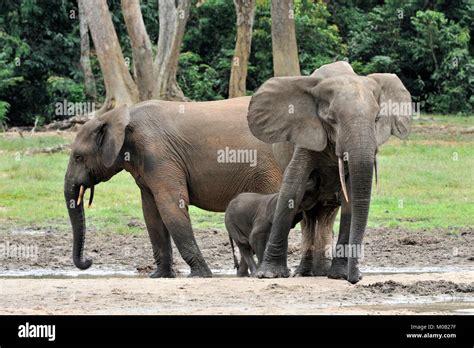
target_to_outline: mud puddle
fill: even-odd
[[[0,225],[0,244],[11,251],[25,249],[35,251],[22,258],[4,255],[0,266],[0,314],[261,314],[423,314],[427,313],[474,314],[474,253],[474,231],[470,228],[424,232],[381,228],[368,230],[365,242],[365,259],[360,263],[364,278],[355,286],[345,281],[320,277],[273,279],[236,278],[227,232],[222,230],[195,230],[196,239],[214,277],[210,279],[188,278],[189,269],[173,246],[174,262],[173,267],[177,274],[177,279],[149,279],[148,274],[155,270],[150,242],[146,233],[123,234],[100,232],[90,225],[84,254],[95,261],[90,269],[83,271],[74,268],[71,256],[71,233],[57,228],[42,228],[31,226],[20,229]],[[297,231],[290,232],[288,266],[293,270],[299,265],[301,232]]]
[[[364,241],[365,246],[364,253],[365,257],[361,264],[366,273],[409,273],[454,271],[451,267],[474,268],[474,230],[470,228],[428,231],[411,231],[395,228],[368,229]],[[6,226],[0,226],[0,245],[19,248],[29,247],[38,252],[32,257],[24,258],[4,257],[0,265],[0,271],[7,270],[52,269],[58,270],[73,269],[71,257],[72,247],[72,238],[70,232],[54,227],[49,228],[30,226],[22,228],[13,228]],[[154,267],[150,242],[147,233],[121,234],[110,232],[99,232],[92,224],[89,228],[85,248],[85,255],[94,261],[94,267],[116,270],[136,270],[141,273],[151,273]],[[231,249],[227,232],[223,230],[202,230],[196,229],[195,234],[197,242],[209,267],[215,270],[232,270],[233,262]],[[293,269],[297,267],[301,257],[300,248],[301,232],[293,229],[289,236],[289,245],[288,266]],[[187,266],[173,245],[174,270],[187,270]]]
[[[51,269],[41,268],[39,269],[17,270],[0,270],[0,279],[16,278],[31,279],[64,279],[75,278],[86,279],[109,278],[147,278],[149,274],[135,270],[127,269],[122,269],[106,268],[82,270],[74,269]],[[235,270],[219,270],[211,269],[213,276],[218,278],[225,277],[235,277]],[[176,277],[186,277],[190,274],[189,270],[181,269],[176,270]]]

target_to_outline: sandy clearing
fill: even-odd
[[[230,278],[194,279],[185,278],[165,279],[131,278],[65,279],[0,279],[0,314],[183,314],[386,314],[449,314],[474,313],[474,271],[461,273],[423,274],[370,275],[354,286],[344,281],[323,278],[251,279]],[[396,282],[399,286],[408,286],[408,292],[397,291],[386,293],[370,287],[368,285],[388,281]],[[467,293],[459,293],[452,290],[436,291],[437,285],[445,282],[451,287],[458,285],[470,287]],[[416,294],[416,285],[420,280],[432,285],[433,291],[429,296]]]

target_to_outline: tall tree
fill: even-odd
[[[159,23],[160,25],[157,51],[157,55],[154,63],[156,76],[156,92],[160,99],[171,100],[187,100],[177,82],[176,77],[180,52],[186,24],[189,14],[191,4],[191,0],[159,0]]]
[[[122,12],[131,43],[134,68],[134,78],[137,84],[140,101],[159,98],[156,91],[155,75],[154,71],[152,45],[145,26],[140,8],[140,4],[139,0],[122,0],[121,3]]]
[[[138,90],[130,74],[123,55],[110,15],[106,0],[99,0],[95,1],[83,1],[84,8],[94,45],[97,54],[104,80],[106,91],[106,98],[103,107],[95,113],[97,115],[112,109],[119,104],[133,104],[138,102]]]
[[[294,17],[295,16],[293,0],[272,0],[271,5],[272,31],[273,62],[274,72],[274,76],[291,76],[300,75],[300,69],[296,39]]]
[[[95,81],[90,62],[90,50],[89,31],[88,27],[87,20],[84,10],[84,0],[78,0],[78,4],[80,29],[80,45],[81,51],[80,60],[80,64],[84,77],[85,93],[92,101],[96,101],[97,98]]]
[[[248,65],[248,61],[250,53],[251,45],[253,24],[255,15],[255,0],[234,0],[237,17],[237,35],[234,55],[231,66],[231,73],[229,85],[229,98],[244,96],[246,93],[246,82]]]

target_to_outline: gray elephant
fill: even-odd
[[[354,284],[361,278],[358,262],[363,250],[363,236],[366,228],[369,210],[373,175],[378,147],[392,135],[402,138],[407,137],[410,129],[412,104],[410,94],[395,74],[373,74],[366,76],[357,76],[347,62],[337,62],[320,67],[312,76],[272,78],[261,86],[250,102],[248,120],[251,131],[259,139],[269,143],[289,141],[296,145],[291,161],[285,171],[270,235],[257,276],[262,277],[284,277],[289,275],[287,264],[287,238],[295,213],[286,203],[291,199],[298,205],[304,194],[304,186],[311,172],[316,171],[322,177],[321,188],[317,198],[318,203],[333,202],[333,197],[339,197],[342,202],[341,220],[338,239],[328,276],[332,278],[343,278]]]
[[[237,269],[237,275],[241,277],[248,276],[250,271],[250,276],[255,276],[257,268],[253,255],[257,256],[258,264],[262,261],[265,248],[270,232],[278,198],[278,194],[241,193],[230,202],[225,213],[225,225],[230,237],[230,241],[234,258],[234,265]],[[292,228],[303,219],[303,211],[311,209],[315,204],[314,197],[318,192],[320,180],[318,175],[314,175],[307,181],[305,193],[299,206],[295,207],[290,204],[290,208],[295,209],[296,214],[291,225]],[[233,240],[239,249],[241,257],[240,264],[237,260],[234,251]]]
[[[153,250],[153,254],[157,268],[151,277],[173,277],[171,239],[172,237],[181,255],[190,267],[192,276],[210,277],[211,272],[201,254],[193,234],[188,211],[189,204],[211,211],[223,212],[232,198],[242,192],[274,193],[278,191],[281,181],[281,172],[273,157],[271,146],[257,139],[250,133],[246,117],[250,97],[244,97],[224,101],[183,103],[159,101],[147,101],[131,107],[121,106],[84,124],[79,131],[73,144],[64,183],[64,194],[73,231],[73,262],[79,269],[88,269],[93,261],[84,257],[84,246],[86,230],[83,199],[84,191],[90,187],[92,200],[95,185],[108,180],[123,169],[132,175],[141,192],[143,213]]]

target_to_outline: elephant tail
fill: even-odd
[[[239,263],[235,254],[235,251],[233,239],[231,237],[229,233],[229,239],[232,250],[234,264],[234,268],[237,269],[239,268]]]

